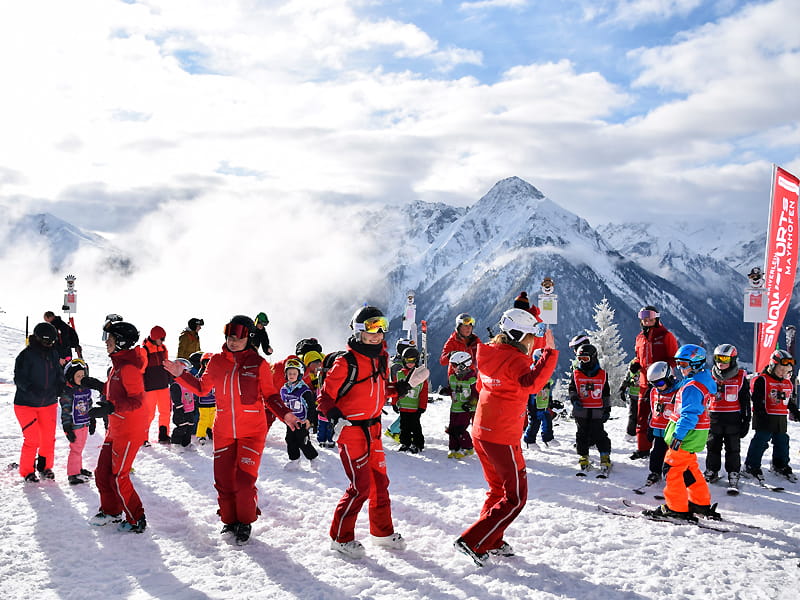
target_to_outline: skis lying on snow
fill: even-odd
[[[623,507],[617,508],[601,505],[597,505],[597,510],[604,513],[629,518],[638,518],[670,523],[676,525],[690,525],[705,529],[712,531],[725,533],[761,529],[757,526],[726,520],[718,521],[709,521],[701,518],[696,520],[690,520],[679,518],[664,516],[656,516],[643,514],[642,510],[654,508],[636,505],[626,500],[622,500]]]

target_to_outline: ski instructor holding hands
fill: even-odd
[[[457,550],[471,557],[478,566],[483,566],[491,555],[513,556],[513,548],[502,538],[506,528],[520,514],[527,501],[527,477],[521,442],[529,396],[538,393],[546,384],[556,368],[559,353],[555,349],[552,331],[546,329],[527,311],[517,308],[513,308],[503,313],[499,325],[501,332],[487,344],[478,344],[477,354],[479,399],[473,425],[473,440],[489,489],[478,520],[465,530],[454,544]],[[545,344],[541,358],[534,363],[531,354],[537,345],[537,338],[544,336]]]
[[[199,379],[184,371],[183,364],[165,359],[163,366],[182,385],[202,398],[215,388],[217,408],[213,430],[215,487],[218,493],[219,514],[224,526],[221,533],[233,533],[238,544],[245,544],[249,539],[252,525],[259,513],[256,484],[262,454],[268,429],[265,408],[271,411],[291,429],[296,429],[298,422],[294,414],[282,401],[273,384],[273,376],[269,365],[250,343],[255,330],[252,318],[236,314],[224,328],[225,342],[221,351],[210,358],[206,370]]]

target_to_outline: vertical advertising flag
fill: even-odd
[[[779,167],[774,166],[771,189],[769,224],[765,260],[765,284],[768,301],[767,320],[758,324],[754,362],[754,370],[758,373],[767,365],[770,355],[777,345],[784,318],[791,300],[795,279],[798,257],[798,193],[800,189],[800,179]]]

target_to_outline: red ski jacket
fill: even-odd
[[[232,438],[255,437],[266,434],[268,429],[265,406],[281,420],[292,411],[281,401],[280,396],[273,383],[273,375],[268,363],[250,346],[239,352],[232,352],[224,345],[222,351],[212,356],[205,371],[200,379],[186,372],[175,379],[198,396],[206,396],[214,388],[216,397],[216,419],[213,433]]]
[[[648,387],[646,371],[656,361],[666,361],[671,367],[675,368],[675,361],[674,356],[679,347],[676,337],[662,325],[657,325],[650,328],[647,333],[641,332],[637,335],[635,342],[635,351],[636,357],[641,367],[639,374],[639,381],[643,393]]]
[[[450,354],[457,351],[463,351],[469,353],[473,359],[473,363],[477,363],[477,350],[481,340],[473,333],[467,340],[457,334],[455,330],[446,341],[440,356],[440,364],[448,367],[448,377],[456,371],[450,366],[449,361]]]
[[[478,381],[479,399],[474,420],[473,437],[491,443],[510,445],[519,444],[525,424],[527,404],[530,395],[538,393],[545,386],[555,370],[558,359],[558,350],[543,348],[542,357],[532,369],[533,359],[510,344],[478,344]]]
[[[107,399],[113,404],[115,413],[131,412],[142,407],[144,396],[144,386],[143,369],[145,362],[142,356],[142,351],[139,346],[131,349],[118,351],[111,354],[112,368],[107,381],[105,393]]]
[[[338,356],[325,376],[318,402],[318,412],[326,415],[335,404],[349,421],[359,421],[379,418],[388,397],[397,397],[393,382],[389,384],[388,355],[384,341],[379,353],[373,358],[357,351],[348,343],[348,349],[356,359],[357,371],[356,369],[355,383],[345,395],[339,398],[339,391],[347,379],[349,371],[347,360],[344,356]]]

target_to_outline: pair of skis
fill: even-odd
[[[597,505],[597,510],[602,513],[629,518],[644,519],[684,526],[688,525],[711,531],[723,533],[738,532],[762,529],[757,526],[724,519],[711,521],[701,518],[692,520],[675,517],[653,515],[642,511],[648,511],[653,508],[635,504],[627,500],[622,500],[622,507],[617,508],[603,505]]]
[[[604,466],[599,467],[598,472],[595,476],[595,478],[600,479],[607,479],[611,471],[611,466],[602,465]],[[578,477],[587,477],[588,472],[594,469],[594,465],[590,463],[585,470],[582,469],[574,474]]]

